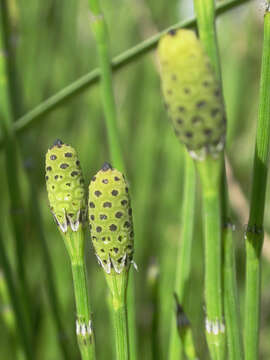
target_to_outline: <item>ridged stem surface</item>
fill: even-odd
[[[203,216],[205,240],[205,284],[206,318],[206,335],[212,360],[221,360],[225,358],[225,335],[223,321],[223,314],[222,285],[221,262],[221,212],[220,193],[219,193],[221,158],[217,159],[208,156],[205,160],[197,163],[197,167],[199,171],[201,180],[203,201]]]
[[[128,269],[124,269],[120,274],[115,273],[114,271],[110,274],[106,274],[106,279],[110,290],[111,296],[111,306],[110,306],[112,313],[111,313],[113,322],[114,336],[115,341],[116,357],[117,360],[130,360],[129,335],[128,331],[127,310],[127,304],[126,300],[127,290],[128,273]]]
[[[221,192],[222,222],[222,229],[223,256],[222,271],[224,294],[224,310],[226,326],[226,335],[228,342],[229,355],[231,360],[239,360],[243,359],[243,351],[242,338],[240,324],[239,305],[237,289],[235,262],[235,247],[233,243],[233,239],[232,226],[230,226],[230,212],[228,202],[227,183],[224,156],[223,154],[223,161],[221,182],[219,188]],[[211,60],[211,62],[215,69],[216,75],[221,83],[222,79],[215,23],[215,2],[212,0],[205,1],[201,0],[194,0],[195,7],[197,14],[199,32],[206,51]]]
[[[66,241],[73,245],[69,249],[73,248],[73,251],[69,251],[73,278],[73,283],[76,307],[77,318],[76,323],[76,328],[77,338],[82,360],[95,360],[95,340],[92,325],[91,312],[88,297],[86,273],[84,258],[84,247],[77,244],[84,244],[84,234],[81,228],[76,232],[68,231],[66,235]]]
[[[253,169],[253,175],[251,199],[249,220],[246,235],[246,287],[245,310],[245,335],[244,339],[245,351],[245,360],[254,360],[259,359],[260,312],[261,294],[261,251],[264,237],[263,228],[266,189],[269,160],[270,132],[270,94],[269,90],[270,78],[270,11],[265,13],[264,22],[264,34],[261,76],[258,119]]]

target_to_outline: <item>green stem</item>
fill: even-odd
[[[215,25],[215,4],[214,0],[194,0],[195,10],[196,10],[198,26],[200,38],[204,47],[206,52],[211,60],[211,64],[214,66],[215,72],[221,80],[221,73],[219,57],[216,32]]]
[[[130,354],[129,341],[128,321],[127,312],[127,305],[126,297],[127,289],[128,275],[129,269],[125,269],[119,274],[114,272],[110,274],[106,274],[106,279],[110,290],[111,296],[111,306],[113,323],[115,343],[116,349],[116,360],[130,360],[131,358]]]
[[[203,161],[197,162],[197,166],[200,176],[202,186],[203,202],[203,213],[205,240],[205,289],[206,311],[206,334],[210,352],[213,359],[219,360],[224,359],[225,351],[225,331],[223,323],[222,281],[221,266],[221,212],[219,188],[221,171],[222,157],[218,159],[213,159],[210,155]]]
[[[24,260],[25,248],[25,240],[27,237],[25,230],[26,217],[22,194],[19,181],[20,181],[19,170],[19,156],[16,139],[13,129],[11,105],[9,95],[9,84],[7,76],[7,56],[10,55],[6,53],[5,44],[5,35],[7,31],[5,27],[7,23],[4,17],[6,13],[2,11],[3,4],[1,1],[0,22],[0,75],[1,79],[0,84],[0,126],[4,134],[5,165],[6,169],[9,192],[11,212],[11,218],[15,241],[15,249],[17,272],[19,279],[19,283],[21,296],[24,307],[28,314],[27,320],[31,323],[33,321],[31,308],[30,295],[30,290],[26,275]]]
[[[76,325],[76,332],[82,360],[95,360],[95,342],[92,324],[91,312],[88,297],[86,273],[84,258],[84,236],[83,229],[79,228],[78,232],[74,232],[70,230],[64,236],[68,252],[70,256],[73,279],[74,292],[75,298],[77,316]]]
[[[176,264],[177,264],[176,270],[175,287],[175,291],[181,304],[185,306],[185,297],[191,270],[191,254],[193,234],[194,220],[196,185],[196,176],[194,163],[187,151],[185,153],[185,170],[184,191],[184,195],[182,211],[182,223],[181,242],[179,242]],[[171,321],[171,330],[169,348],[169,359],[172,360],[182,358],[182,354],[180,340],[178,333],[177,325],[175,317],[175,311],[173,314]]]
[[[101,89],[108,136],[108,142],[112,164],[120,171],[125,172],[125,168],[117,122],[117,114],[113,90],[112,71],[112,65],[109,48],[109,36],[106,22],[100,6],[99,0],[89,0],[89,6],[92,13],[92,20],[91,25],[96,38],[100,69],[101,79]],[[128,309],[128,327],[130,339],[131,360],[135,360],[137,357],[137,346],[135,301],[134,276],[133,271],[130,276],[127,299]]]
[[[243,359],[243,347],[241,334],[240,329],[240,319],[239,304],[237,286],[236,275],[235,252],[235,245],[233,237],[232,229],[233,225],[228,222],[225,229],[223,231],[223,241],[224,263],[223,268],[224,290],[224,310],[226,323],[228,347],[230,359],[233,360]]]
[[[111,58],[109,48],[109,36],[106,22],[99,3],[99,0],[89,0],[89,6],[92,13],[92,19],[91,23],[93,31],[95,35],[98,53],[101,77],[101,89],[107,130],[108,136],[109,147],[111,154],[111,158],[113,161],[113,165],[120,171],[124,172],[124,163],[120,143],[120,138],[117,125],[117,116],[113,88]]]
[[[18,119],[14,125],[14,129],[17,133],[23,130],[35,121],[43,117],[60,106],[62,106],[73,97],[81,93],[100,79],[100,70],[97,68],[77,80],[64,88],[40,104]],[[115,71],[136,60],[155,48],[161,36],[162,36],[171,29],[183,28],[193,28],[196,24],[196,17],[191,18],[175,24],[135,46],[112,59],[111,63],[112,69]],[[221,15],[226,12],[250,1],[251,0],[228,0],[217,6],[216,15]]]
[[[3,242],[2,236],[0,234],[0,259],[1,267],[3,271],[6,281],[9,293],[10,299],[11,304],[16,318],[16,323],[19,337],[26,356],[26,360],[33,360],[34,358],[30,341],[29,342],[30,336],[29,337],[30,332],[28,327],[29,323],[25,319],[25,315],[22,307],[22,303],[18,300],[20,299],[13,280],[11,267],[8,259],[6,253]]]
[[[77,315],[77,338],[79,346],[81,352],[82,360],[86,360],[95,359],[94,348],[94,341],[92,333],[92,326],[88,302],[88,298],[86,280],[86,274],[85,269],[84,262],[79,263],[72,263],[72,269],[74,289],[76,303]]]
[[[252,188],[250,210],[249,220],[246,235],[246,288],[245,311],[245,360],[254,360],[259,358],[260,299],[261,295],[261,251],[264,237],[263,228],[268,166],[270,141],[270,95],[269,91],[270,73],[270,11],[265,13],[264,22],[264,36],[261,75],[259,109],[255,150],[254,159]]]
[[[125,360],[129,359],[128,350],[128,337],[126,336],[127,332],[127,316],[125,303],[120,306],[116,308],[114,306],[113,309],[113,314],[114,328],[116,343],[116,349],[117,359],[120,360]]]
[[[219,188],[221,192],[222,222],[223,231],[222,234],[222,239],[224,254],[224,261],[222,264],[223,271],[224,299],[224,311],[226,322],[226,334],[228,338],[228,346],[230,359],[235,360],[239,360],[243,359],[243,349],[241,332],[240,327],[240,319],[236,278],[235,259],[235,248],[233,242],[232,226],[229,226],[230,222],[230,214],[227,187],[226,171],[225,167],[224,152],[222,155],[223,159],[221,184]],[[217,76],[220,80],[220,85],[222,88],[221,75],[221,68],[219,58],[218,45],[215,24],[215,2],[212,0],[205,1],[201,0],[194,0],[194,2],[197,14],[199,31],[202,42],[214,68]]]
[[[152,313],[151,332],[150,331],[151,340],[152,360],[159,360],[162,358],[161,353],[160,338],[159,334],[160,326],[160,319],[159,304],[160,300],[159,297],[160,285],[160,281],[159,270],[158,265],[155,259],[153,259],[149,267],[147,275],[147,283],[149,290],[152,309]]]
[[[5,51],[8,57],[8,61],[4,60],[2,64],[3,68],[1,72],[5,73],[4,77],[6,80],[5,88],[1,94],[5,93],[6,112],[5,110],[6,126],[9,131],[9,136],[10,142],[6,145],[9,150],[9,161],[10,173],[14,175],[9,175],[10,188],[11,196],[15,196],[11,203],[17,204],[15,208],[19,209],[23,205],[19,205],[22,201],[21,189],[18,183],[18,171],[20,159],[18,159],[18,154],[16,154],[16,149],[19,153],[20,148],[17,144],[14,133],[12,129],[12,123],[16,117],[14,116],[21,112],[23,102],[22,99],[19,83],[16,77],[17,73],[15,63],[15,57],[10,44],[11,33],[10,18],[6,0],[2,0],[1,4],[2,18],[1,16],[2,26],[2,34]],[[44,261],[45,272],[47,276],[48,291],[48,295],[53,315],[53,319],[56,325],[58,337],[58,343],[61,348],[63,356],[66,360],[70,358],[67,342],[62,339],[66,338],[63,323],[62,325],[58,296],[55,286],[52,265],[42,225],[41,216],[34,185],[29,172],[28,178],[30,193],[30,206],[32,210],[32,214],[36,224],[38,236],[42,249],[41,253],[43,257]],[[25,276],[23,268],[23,250],[21,247],[22,240],[16,242],[16,251],[18,259],[18,272],[21,278]],[[25,221],[19,211],[14,211],[20,213],[12,217],[14,218],[19,217],[18,224],[15,229],[16,239],[21,239],[24,233],[25,225]],[[24,284],[26,280],[23,279],[22,284]]]
[[[55,280],[55,276],[52,261],[50,255],[50,253],[45,236],[40,210],[37,193],[34,185],[32,183],[31,188],[31,195],[32,215],[35,216],[36,230],[38,234],[40,242],[41,250],[41,254],[43,258],[44,270],[46,274],[46,278],[48,289],[48,298],[56,328],[58,344],[61,349],[63,358],[66,360],[69,360],[71,357],[67,341],[67,336],[63,321],[61,314],[61,308],[59,302],[59,295],[56,287]],[[29,175],[29,180],[31,180],[31,176]]]

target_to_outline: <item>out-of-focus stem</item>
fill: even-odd
[[[245,311],[245,359],[250,360],[259,359],[259,353],[260,304],[261,294],[261,253],[264,235],[263,227],[267,178],[269,159],[270,135],[270,94],[269,90],[270,76],[270,8],[265,12],[264,23],[264,34],[260,90],[259,109],[254,159],[252,188],[250,210],[249,220],[246,235],[246,288]]]
[[[177,259],[176,264],[175,292],[178,296],[180,303],[184,305],[184,297],[190,275],[191,263],[191,252],[193,235],[195,203],[196,187],[196,176],[194,162],[186,150],[185,152],[185,170],[184,195],[181,218],[182,227],[181,238],[181,242],[179,242]],[[182,358],[182,348],[179,337],[175,315],[174,311],[171,321],[171,329],[169,349],[169,359],[172,360]]]

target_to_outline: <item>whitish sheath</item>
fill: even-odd
[[[261,75],[258,121],[254,159],[252,188],[250,210],[249,220],[246,235],[246,288],[245,311],[245,334],[244,338],[245,352],[245,360],[251,360],[259,359],[260,310],[261,286],[261,252],[264,236],[263,224],[264,218],[265,200],[268,168],[269,164],[270,130],[270,93],[269,89],[270,79],[270,5],[267,3],[264,21],[264,36]]]
[[[132,212],[130,202],[127,183],[123,174],[117,170],[112,168],[110,164],[105,163],[102,168],[92,179],[89,186],[89,206],[88,211],[92,241],[98,261],[105,273],[105,277],[112,297],[111,301],[112,307],[117,360],[125,360],[129,359],[129,342],[127,318],[126,297],[129,269],[132,262],[134,249],[133,244],[134,235],[133,230]]]
[[[203,208],[205,239],[205,296],[207,312],[206,333],[210,351],[213,359],[223,359],[225,350],[225,327],[223,322],[221,268],[221,214],[219,192],[222,161],[221,153],[224,147],[226,126],[226,121],[220,87],[209,59],[194,32],[189,30],[172,30],[162,38],[159,44],[158,51],[161,68],[162,89],[165,100],[165,104],[174,127],[175,133],[181,142],[185,144],[190,154],[195,160],[201,181],[203,197]]]
[[[82,360],[91,360],[95,359],[95,345],[91,314],[88,298],[86,274],[84,257],[85,253],[85,247],[84,228],[86,221],[86,197],[83,178],[79,160],[75,151],[71,146],[65,144],[58,139],[49,150],[46,155],[46,183],[50,206],[51,211],[60,232],[63,238],[70,258],[72,270],[76,307],[77,311],[76,332]]]

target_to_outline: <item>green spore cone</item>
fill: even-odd
[[[224,149],[225,140],[226,120],[220,85],[216,77],[210,61],[194,31],[181,29],[177,31],[172,30],[161,38],[158,48],[158,55],[160,63],[160,70],[162,90],[165,101],[165,106],[171,119],[176,135],[182,143],[186,145],[189,151],[194,158],[202,158],[209,153],[213,155]]]
[[[115,273],[120,274],[123,270],[127,270],[133,258],[134,246],[134,237],[132,216],[132,212],[128,190],[128,186],[123,174],[117,170],[112,168],[109,163],[105,163],[102,168],[92,179],[89,186],[89,209],[88,213],[92,240],[96,255],[99,262],[107,274]]]
[[[84,224],[86,220],[86,207],[84,181],[82,174],[82,172],[76,151],[70,146],[65,144],[60,140],[57,140],[48,151],[46,155],[46,183],[50,207],[52,213],[58,226],[62,233],[66,233],[69,229],[72,231],[77,231],[80,224]]]

